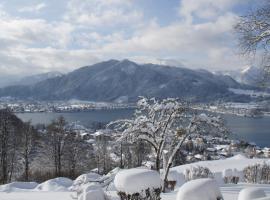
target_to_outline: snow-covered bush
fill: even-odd
[[[95,182],[102,177],[101,176],[101,175],[94,173],[86,173],[88,174],[83,174],[76,178],[73,183],[70,189],[73,191],[76,191],[81,188],[81,186],[85,185],[86,184],[91,182]]]
[[[252,188],[246,188],[241,190],[238,197],[238,200],[252,200],[260,198],[266,197],[265,192],[259,188],[254,188],[250,187]]]
[[[114,183],[119,195],[121,200],[160,200],[161,186],[161,182],[160,175],[155,171],[147,169],[135,168],[137,169],[132,169],[124,170],[120,171],[115,177]]]
[[[80,195],[79,200],[105,200],[105,195],[103,191],[104,190],[92,190],[90,191],[86,192],[88,193],[82,193],[84,194]]]
[[[212,178],[214,177],[212,172],[211,172],[209,168],[200,166],[195,166],[197,167],[192,167],[188,169],[186,169],[184,173],[185,177],[186,182],[187,181],[203,178]]]
[[[179,187],[185,183],[185,177],[183,173],[178,173],[177,171],[173,171],[172,169],[168,175],[167,181],[165,183],[166,185],[165,186],[166,190],[171,191],[172,191],[176,188],[174,187],[177,186]]]
[[[77,188],[76,193],[77,191],[76,197],[72,197],[75,199],[82,200],[105,200],[106,198],[106,196],[101,185],[98,183],[93,183],[95,182],[90,183],[90,182],[85,184]]]
[[[216,181],[212,179],[207,179],[202,179],[192,180],[186,183],[181,187],[180,188],[177,194],[177,196],[176,200],[222,200],[223,198],[219,188],[218,187]]]
[[[270,165],[265,163],[259,163],[257,164],[251,165],[247,167],[243,170],[244,176],[244,181],[250,183],[254,183],[269,184],[270,182]]]
[[[237,171],[237,169],[225,169],[223,172],[223,177],[224,183],[228,184],[230,183],[237,184],[239,182],[240,178],[240,172]]]

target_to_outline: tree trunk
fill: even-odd
[[[163,184],[162,187],[162,191],[165,192],[165,189],[167,188],[165,188],[168,177],[168,174],[170,169],[172,165],[172,163],[168,163],[168,164],[165,169],[164,176]]]
[[[26,152],[25,159],[25,181],[29,181],[29,164],[28,155]]]

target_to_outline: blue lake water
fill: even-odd
[[[31,120],[33,124],[43,123],[47,124],[61,115],[65,117],[68,122],[79,121],[82,125],[87,126],[93,122],[107,122],[119,119],[131,118],[133,114],[134,110],[132,109],[117,109],[113,110],[97,110],[86,112],[62,113],[19,113],[16,115],[24,121],[28,121]],[[270,147],[270,117],[254,118],[250,118],[238,116],[230,115],[223,115],[229,129],[240,138],[250,142],[254,142],[258,145],[262,147]]]

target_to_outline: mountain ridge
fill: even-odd
[[[83,100],[99,101],[118,102],[133,102],[137,100],[138,96],[144,96],[161,98],[172,97],[179,97],[187,100],[194,101],[235,100],[248,100],[247,97],[234,94],[227,89],[231,87],[236,88],[242,88],[240,84],[228,76],[219,75],[215,75],[205,70],[193,70],[181,67],[175,67],[150,64],[140,64],[127,60],[117,61],[119,60],[109,60],[89,66],[84,66],[65,75],[48,79],[29,86],[12,86],[0,89],[0,97],[9,96],[24,99],[47,100],[68,100],[73,98]]]

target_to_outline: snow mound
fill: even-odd
[[[79,200],[104,200],[105,196],[104,192],[100,184],[96,183],[90,183],[83,185],[81,188],[80,194],[79,196]]]
[[[224,169],[222,175],[223,173],[223,178],[233,176],[233,170],[231,169]]]
[[[239,160],[247,159],[247,157],[245,155],[241,154],[238,154],[228,159]]]
[[[58,177],[60,178],[51,179],[40,184],[35,188],[35,190],[46,191],[69,191],[69,189],[68,188],[72,186],[73,182],[72,180],[67,178],[62,177]]]
[[[101,175],[94,173],[86,173],[88,174],[83,174],[76,178],[74,181],[73,185],[78,185],[85,184],[89,182],[93,182],[97,180],[101,177]]]
[[[159,175],[158,172],[152,170],[146,169],[141,169],[135,168],[137,169],[133,169],[123,170],[116,174],[114,181],[114,184],[118,192],[124,192],[128,194],[140,193],[148,188],[153,189],[161,188],[161,180]]]
[[[105,195],[103,190],[93,190],[89,191],[87,193],[83,193],[83,194],[79,196],[79,200],[105,200]]]
[[[258,163],[265,163],[270,164],[270,159],[265,159],[255,158],[251,159],[247,158],[240,154],[238,154],[233,157],[221,160],[201,161],[197,162],[174,167],[171,169],[169,173],[174,173],[174,170],[175,171],[180,174],[184,174],[186,169],[190,169],[192,167],[197,166],[206,167],[213,173],[214,177],[218,183],[223,184],[223,175],[232,172],[225,172],[227,168],[233,170],[232,174],[237,171],[240,183],[242,180],[243,182],[243,171],[247,166],[252,165]]]
[[[238,200],[254,200],[260,198],[266,197],[266,195],[264,191],[262,189],[258,188],[254,188],[250,187],[251,188],[246,188],[241,190],[238,197]]]
[[[98,183],[89,183],[87,184],[82,187],[83,193],[86,193],[93,190],[102,190],[102,188],[100,184]]]
[[[181,187],[180,188],[177,194],[177,196],[176,200],[214,200],[223,199],[221,192],[217,185],[216,181],[215,180],[206,178],[208,179],[198,179],[190,181],[186,183]]]
[[[2,185],[0,187],[0,192],[17,192],[25,190],[31,190],[35,188],[36,186],[37,188],[38,183],[34,182],[13,182],[8,184]]]

